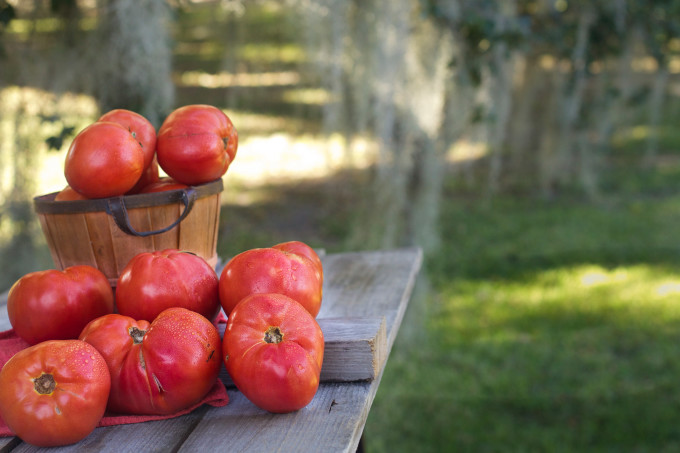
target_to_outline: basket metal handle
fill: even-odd
[[[197,197],[196,190],[190,187],[182,190],[180,201],[184,204],[184,209],[180,216],[169,225],[161,229],[141,232],[134,229],[130,223],[129,217],[123,196],[113,197],[107,200],[106,212],[111,215],[119,228],[124,232],[130,235],[141,237],[146,237],[166,232],[177,226],[190,212]]]

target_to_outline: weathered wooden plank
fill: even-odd
[[[386,344],[386,333],[385,318],[331,318],[319,319],[318,322],[324,334],[325,343],[324,358],[321,373],[321,382],[348,382],[375,379],[384,365]]]
[[[26,443],[22,443],[11,452],[18,453],[47,451],[51,453],[90,452],[108,452],[112,453],[129,452],[157,452],[162,453],[173,451],[196,425],[204,415],[207,410],[207,406],[202,406],[189,414],[176,418],[142,423],[96,428],[89,436],[75,444],[62,447],[53,447],[48,449],[36,447]]]
[[[356,451],[363,425],[350,422],[358,418],[366,419],[369,407],[364,408],[364,404],[370,393],[370,385],[366,383],[329,383],[321,386],[312,402],[306,407],[296,412],[285,414],[272,414],[258,408],[246,399],[240,392],[233,390],[229,392],[230,402],[227,406],[209,409],[201,421],[178,451],[182,452],[207,451],[221,451],[256,452],[271,451],[305,453]]]
[[[387,329],[387,354],[390,351],[399,328],[418,273],[422,262],[422,251],[417,248],[402,249],[373,252],[356,252],[331,255],[323,261],[326,279],[324,283],[324,297],[318,318],[385,316]]]
[[[11,451],[18,445],[21,443],[21,439],[14,437],[0,437],[0,453],[5,453]]]
[[[365,381],[375,379],[384,364],[386,344],[386,330],[384,318],[330,318],[317,320],[324,334],[324,358],[320,378],[321,382],[342,382]],[[233,382],[223,366],[219,377],[227,387],[234,387]],[[220,334],[223,335],[225,326],[220,324]]]

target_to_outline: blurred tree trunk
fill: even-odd
[[[632,29],[628,29],[627,13],[624,0],[619,0],[614,5],[616,34],[621,44],[620,52],[608,60],[599,61],[601,68],[596,76],[593,91],[598,94],[596,104],[590,109],[589,122],[593,125],[590,129],[581,133],[579,138],[580,164],[580,184],[590,199],[595,200],[600,199],[599,175],[603,169],[603,163],[606,153],[610,151],[612,138],[615,131],[626,127],[631,121],[629,105],[635,89],[633,69],[633,59],[636,47],[640,42],[640,30],[636,23],[632,24]],[[591,141],[587,139],[588,134],[595,136]]]
[[[663,58],[657,58],[658,68],[653,79],[651,92],[648,105],[648,134],[644,153],[643,162],[644,166],[651,167],[655,165],[658,156],[659,146],[659,137],[660,133],[659,128],[661,120],[667,89],[669,83],[670,73],[667,59]]]
[[[51,0],[50,5],[52,12],[62,19],[64,24],[62,36],[63,43],[68,47],[75,47],[81,37],[79,22],[82,16],[78,4],[77,0]]]
[[[92,65],[91,89],[98,101],[102,112],[117,108],[123,108],[132,110],[143,115],[157,127],[173,107],[174,97],[174,87],[171,76],[170,23],[170,8],[165,0],[149,0],[142,2],[134,0],[100,0],[99,9],[99,25],[91,43],[88,58]]]
[[[452,137],[443,125],[448,106],[455,105],[455,100],[446,98],[463,92],[450,89],[452,74],[449,67],[453,57],[453,40],[450,32],[426,20],[413,20],[420,14],[419,3],[413,0],[374,0],[368,1],[319,0],[312,2],[299,2],[306,23],[304,41],[320,77],[321,86],[329,93],[331,99],[324,105],[322,122],[325,134],[342,131],[350,155],[354,141],[368,134],[373,138],[376,161],[367,194],[359,208],[360,214],[350,233],[350,247],[385,248],[406,243],[417,243],[426,247],[436,243],[438,205],[444,168],[443,156],[447,148],[446,139]],[[465,128],[459,125],[457,134]]]
[[[578,133],[580,115],[588,76],[587,71],[587,58],[590,30],[594,23],[596,16],[590,5],[585,5],[581,11],[578,19],[575,45],[569,61],[569,67],[568,84],[564,92],[558,88],[566,85],[558,84],[557,93],[565,93],[562,98],[559,120],[558,140],[555,144],[555,150],[545,150],[550,157],[545,166],[546,172],[543,176],[543,196],[552,197],[556,186],[567,186],[574,177],[574,169],[573,162],[577,161],[574,154],[577,148],[575,140]],[[558,63],[556,71],[563,70]],[[558,78],[564,77],[558,74]]]
[[[477,100],[479,88],[479,82],[475,80],[475,67],[476,62],[468,58],[469,46],[460,23],[464,18],[463,6],[459,0],[452,1],[438,1],[434,3],[443,19],[441,26],[447,29],[452,35],[452,48],[451,61],[449,65],[451,71],[446,90],[446,100],[444,117],[440,133],[445,153],[458,142],[465,137],[469,139],[471,127],[476,120],[475,115],[478,109]],[[464,158],[453,166],[452,177],[461,176],[468,187],[472,188],[475,182],[474,167],[475,160],[471,158]],[[440,162],[443,168],[444,162]]]
[[[412,146],[413,164],[409,182],[407,227],[406,238],[412,244],[416,244],[428,251],[434,250],[440,243],[438,229],[439,207],[445,169],[445,154],[451,142],[450,137],[442,133],[446,126],[447,102],[449,106],[454,100],[449,97],[454,92],[449,89],[452,76],[449,64],[453,55],[453,39],[450,32],[429,22],[420,24],[407,50],[407,73],[405,110],[413,117],[409,120],[410,129],[409,134],[413,137],[408,144]],[[459,113],[464,114],[463,105],[459,105]],[[432,49],[429,53],[423,49]]]
[[[558,145],[558,135],[556,131],[558,129],[560,121],[560,111],[562,99],[561,93],[565,91],[566,77],[562,69],[559,64],[555,64],[553,68],[546,74],[548,81],[543,92],[546,96],[542,106],[542,113],[539,117],[539,123],[542,127],[540,135],[537,159],[539,172],[539,182],[540,192],[543,197],[551,197],[554,193],[554,177],[555,171],[554,166],[555,154],[555,150]]]
[[[542,160],[541,150],[552,149],[554,145],[554,130],[556,122],[555,110],[557,106],[558,94],[553,82],[561,79],[549,69],[542,67],[541,60],[545,55],[535,50],[531,49],[518,55],[516,67],[516,82],[513,92],[512,111],[510,115],[506,143],[508,150],[508,163],[506,167],[509,183],[523,190],[535,188],[541,180],[540,164]]]
[[[353,19],[349,31],[349,45],[347,46],[348,68],[346,101],[349,105],[345,112],[348,117],[346,125],[350,135],[349,154],[348,160],[351,162],[354,149],[364,142],[370,127],[371,115],[370,111],[371,101],[371,85],[366,83],[371,72],[371,64],[370,53],[365,50],[374,46],[374,42],[377,37],[372,33],[373,27],[371,15],[367,13],[367,2],[363,0],[353,0],[350,15]],[[363,43],[366,47],[362,48],[351,43]]]
[[[238,48],[237,43],[243,43],[245,27],[243,19],[245,12],[245,5],[240,2],[229,2],[222,5],[221,13],[222,17],[216,14],[216,19],[222,19],[211,26],[218,27],[223,27],[224,31],[218,36],[223,40],[225,52],[220,63],[220,69],[237,77],[244,69],[237,52]],[[236,109],[240,108],[239,102],[243,93],[242,87],[233,86],[226,90],[224,101],[225,105],[228,109]]]
[[[374,40],[374,47],[368,51],[372,53],[371,77],[367,82],[371,84],[373,102],[371,108],[374,135],[377,141],[377,155],[376,172],[371,187],[372,197],[365,211],[366,218],[359,227],[359,236],[363,236],[367,231],[372,232],[365,243],[385,248],[391,247],[398,243],[403,232],[404,209],[406,209],[406,197],[407,179],[412,163],[409,155],[410,149],[407,142],[411,138],[405,134],[404,125],[399,119],[398,104],[404,94],[399,91],[405,80],[404,52],[408,45],[411,10],[411,0],[373,0],[372,5],[375,21],[374,25],[376,36],[384,38]],[[371,228],[366,230],[367,223]]]
[[[371,36],[362,29],[362,35],[357,36],[357,30],[361,29],[361,22],[366,10],[371,8],[371,3],[339,0],[318,0],[310,4],[300,1],[304,27],[303,36],[305,47],[312,57],[311,63],[305,63],[302,72],[317,74],[319,86],[329,95],[322,107],[322,131],[327,137],[340,132],[344,141],[346,161],[351,164],[353,140],[366,129],[369,112],[369,99],[360,97],[367,80],[358,81],[358,73],[367,73],[365,52],[355,52],[352,45],[358,38],[366,42]],[[330,143],[325,150],[328,162],[332,161]],[[368,45],[364,50],[372,48]]]
[[[488,105],[490,134],[488,144],[490,154],[487,184],[487,195],[495,195],[499,190],[501,184],[500,180],[502,172],[503,157],[507,141],[507,135],[510,117],[512,111],[513,85],[517,57],[515,52],[510,51],[506,42],[501,40],[492,47],[492,59],[489,68],[484,72],[487,74],[486,81],[490,86],[489,106]],[[498,6],[494,19],[496,33],[501,34],[505,33],[516,19],[516,0],[505,0]]]
[[[616,60],[603,69],[596,91],[603,93],[608,101],[598,111],[596,124],[598,124],[598,138],[599,148],[603,149],[607,147],[612,137],[613,132],[618,128],[623,127],[628,123],[630,112],[627,108],[634,91],[633,59],[636,45],[641,41],[639,31],[635,27],[631,31],[621,30],[621,36],[625,36],[622,49]]]
[[[462,174],[492,197],[514,183],[526,191],[540,191],[546,198],[558,195],[561,190],[578,190],[593,200],[600,196],[600,174],[615,130],[628,126],[633,116],[626,111],[635,96],[632,60],[640,40],[637,29],[655,21],[630,13],[633,4],[644,9],[642,3],[619,0],[607,3],[576,0],[572,2],[499,0],[472,2],[460,0],[297,0],[306,17],[306,45],[317,67],[322,86],[331,98],[323,110],[324,131],[328,134],[343,130],[349,150],[353,140],[365,133],[375,144],[376,162],[359,220],[354,227],[351,247],[389,247],[406,242],[428,244],[429,226],[437,223],[438,199],[443,187],[446,152],[455,141],[480,134],[488,154],[482,160],[486,178],[479,182],[472,162]],[[650,125],[657,125],[669,74],[665,61],[657,77],[650,103]],[[648,154],[654,156],[654,137],[650,137]]]

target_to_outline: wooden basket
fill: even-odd
[[[222,178],[209,183],[182,189],[153,193],[87,200],[55,201],[56,192],[34,198],[34,206],[56,267],[61,270],[73,265],[86,264],[96,267],[104,273],[114,287],[119,275],[132,257],[141,252],[161,250],[172,248],[192,252],[203,258],[214,268],[218,261],[216,250],[220,211],[220,198],[223,187]]]

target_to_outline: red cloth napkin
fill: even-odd
[[[136,415],[116,414],[106,413],[97,426],[109,426],[121,424],[127,424],[172,418],[187,414],[202,405],[207,404],[218,407],[228,404],[229,400],[224,383],[218,378],[216,383],[204,398],[198,403],[191,407],[173,414],[167,415]],[[14,354],[23,349],[29,347],[28,343],[21,339],[15,334],[13,329],[6,331],[0,332],[0,369]],[[0,417],[0,437],[5,437],[14,436],[14,434]],[[221,315],[214,323],[224,322],[225,318]]]

